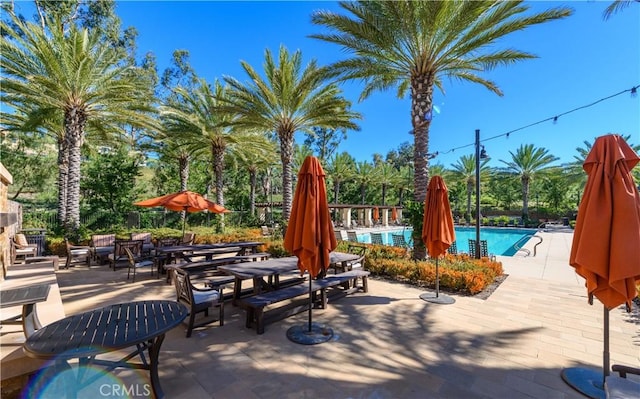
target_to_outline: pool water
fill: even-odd
[[[487,240],[488,252],[492,254],[506,256],[513,256],[517,251],[516,245],[520,248],[538,231],[534,229],[492,228],[486,227],[482,227],[480,231],[480,240]],[[476,235],[475,227],[455,227],[457,248],[459,252],[469,252],[468,239],[475,239]],[[402,230],[381,232],[385,245],[392,245],[392,234],[403,234],[407,242],[412,243],[411,237],[412,229],[406,229]],[[368,232],[363,234],[358,234],[358,242],[371,243],[371,238]]]

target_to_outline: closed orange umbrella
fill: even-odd
[[[178,192],[137,202],[134,205],[145,207],[163,207],[170,210],[177,211],[197,212],[207,210],[213,213],[227,213],[231,211],[205,198],[200,194],[190,191],[181,191]],[[183,232],[184,234],[185,225],[183,221]]]
[[[374,207],[373,211],[373,215],[372,216],[374,221],[377,222],[379,219],[379,211],[378,207]]]
[[[456,302],[453,298],[439,294],[439,281],[438,258],[443,255],[455,240],[455,232],[452,215],[448,198],[448,190],[444,181],[441,176],[433,176],[429,183],[425,199],[424,210],[422,237],[430,257],[436,259],[436,292],[434,297],[431,293],[424,293],[419,297],[430,302],[445,304],[450,304]]]
[[[336,248],[337,244],[330,216],[326,192],[325,173],[317,157],[307,156],[298,174],[298,180],[294,197],[289,221],[284,239],[284,247],[298,258],[298,267],[302,275],[306,270],[309,274],[309,283],[311,292],[311,280],[328,267],[330,262],[329,254]],[[307,344],[315,344],[329,340],[333,334],[328,334],[329,328],[312,324],[312,297],[310,291],[309,302],[309,320],[307,328],[291,327],[287,333],[288,337],[295,342]]]
[[[630,311],[631,301],[638,295],[636,284],[640,279],[640,195],[631,175],[631,169],[640,162],[640,158],[620,135],[608,135],[597,138],[583,165],[588,178],[583,197],[579,207],[569,262],[580,276],[585,277],[589,303],[592,304],[594,295],[604,304],[604,375],[597,377],[585,369],[575,368],[563,370],[563,379],[576,389],[586,394],[593,389],[601,390],[604,377],[609,374],[609,310],[625,303]]]
[[[397,211],[395,207],[393,208],[392,209],[391,217],[392,221],[396,221],[397,219]]]

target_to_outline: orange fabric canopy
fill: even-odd
[[[189,191],[181,191],[178,192],[134,203],[134,205],[145,207],[163,207],[170,210],[177,211],[200,212],[198,211],[208,210],[214,213],[226,213],[231,211],[205,198],[201,195],[197,193]]]
[[[441,176],[433,176],[430,181],[427,189],[427,193],[425,198],[422,237],[430,257],[437,258],[441,255],[443,255],[455,240],[455,231],[448,196],[448,190],[444,181]]]
[[[316,277],[321,270],[325,270],[330,263],[329,253],[335,249],[337,245],[328,207],[325,182],[325,173],[317,157],[307,156],[298,174],[298,180],[293,200],[291,213],[284,240],[284,248],[298,257],[298,267],[302,273],[307,270],[311,277]]]
[[[577,273],[586,279],[586,285],[591,305],[594,294],[608,309],[612,309],[624,303],[630,308],[631,300],[638,295],[636,281],[640,280],[640,195],[631,175],[630,170],[639,162],[640,158],[620,135],[606,135],[596,139],[592,149],[585,160],[583,167],[588,176],[586,187],[578,211],[570,257],[570,265],[575,267]]]

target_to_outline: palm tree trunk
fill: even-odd
[[[257,172],[255,168],[251,168],[250,170],[249,168],[250,191],[250,215],[255,217],[256,188],[257,184]]]
[[[340,182],[338,181],[337,180],[334,184],[334,203],[337,204],[338,204],[339,193],[340,189]]]
[[[412,77],[411,82],[412,122],[414,137],[414,199],[419,202],[423,201],[426,195],[428,180],[428,162],[427,158],[429,138],[429,130],[432,114],[432,107],[434,76],[431,74]]]
[[[58,157],[57,161],[58,167],[58,222],[61,227],[66,226],[66,215],[67,193],[68,169],[68,159],[69,155],[66,141],[64,135],[58,137]]]
[[[293,148],[293,132],[288,131],[279,131],[278,134],[280,141],[281,157],[283,172],[282,180],[283,184],[282,201],[283,219],[284,225],[288,224],[292,202],[292,170]]]
[[[471,223],[471,205],[472,201],[471,200],[472,194],[474,187],[474,182],[468,180],[467,185],[467,208],[466,219],[467,223]]]
[[[366,188],[364,184],[362,184],[360,188],[361,194],[361,204],[365,205],[366,193]]]
[[[80,203],[81,154],[81,150],[84,128],[86,121],[86,117],[83,112],[75,108],[72,108],[65,112],[65,137],[69,154],[68,167],[67,195],[65,233],[65,237],[77,241],[79,237],[79,232],[80,222],[79,217],[80,211],[79,207]]]
[[[180,185],[182,191],[186,191],[188,186],[188,181],[190,170],[189,155],[181,155],[178,159],[179,163]]]
[[[529,191],[529,187],[530,179],[526,177],[524,177],[520,180],[522,181],[523,213],[523,218],[527,219],[529,218],[528,203]]]
[[[219,205],[224,206],[224,182],[223,178],[224,164],[224,146],[212,144],[213,168],[215,177],[216,197],[216,201]],[[220,222],[219,226],[220,232],[224,231],[224,214],[220,214]]]
[[[382,187],[382,204],[384,207],[386,200],[386,188],[387,188],[386,184],[383,184]]]
[[[190,170],[189,155],[181,155],[178,159],[179,165],[180,183],[181,191],[186,191],[188,187],[188,181]],[[186,210],[182,210],[180,215],[181,223],[184,227],[186,220]]]
[[[423,202],[426,195],[428,180],[428,162],[427,158],[429,137],[429,130],[432,114],[432,107],[434,75],[432,74],[411,77],[411,82],[412,122],[414,137],[414,200],[418,202]],[[414,225],[414,243],[413,260],[420,260],[426,258],[426,249],[422,241],[421,234],[415,234],[423,229],[421,220],[418,225]]]

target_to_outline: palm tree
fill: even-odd
[[[374,166],[370,163],[366,161],[356,162],[355,169],[354,179],[359,186],[360,190],[361,204],[365,204],[366,198],[366,188],[372,184],[375,180],[375,175]]]
[[[382,205],[386,205],[386,198],[387,188],[395,186],[399,179],[399,175],[397,170],[391,164],[387,162],[381,162],[375,166],[375,179],[374,184],[381,186],[381,197]]]
[[[357,80],[366,83],[359,100],[364,100],[374,92],[396,88],[400,99],[410,88],[411,100],[411,116],[414,138],[414,194],[416,202],[425,199],[428,180],[428,162],[425,156],[428,152],[429,133],[434,85],[443,91],[443,78],[479,83],[498,95],[503,95],[497,84],[482,77],[479,73],[501,66],[536,57],[532,54],[514,49],[500,49],[497,44],[511,33],[523,30],[530,26],[570,16],[571,9],[557,8],[542,12],[526,15],[529,6],[520,1],[376,1],[340,2],[340,6],[351,15],[345,16],[329,11],[316,11],[312,16],[312,22],[329,28],[332,32],[325,34],[316,34],[311,37],[337,44],[354,56],[331,65],[332,71],[345,80]]]
[[[172,101],[161,107],[161,114],[167,128],[167,134],[181,136],[186,146],[195,154],[205,154],[211,157],[212,172],[211,176],[214,178],[216,191],[216,202],[224,206],[223,182],[224,162],[225,152],[229,142],[234,142],[236,138],[228,128],[222,126],[230,119],[229,115],[218,111],[216,97],[224,95],[224,88],[216,81],[213,90],[204,79],[199,79],[197,85],[192,89],[181,87],[175,88],[176,100]]]
[[[522,184],[523,218],[528,219],[529,215],[528,209],[529,191],[529,186],[531,181],[536,175],[541,174],[546,170],[552,167],[550,164],[559,159],[555,156],[549,154],[548,150],[542,147],[537,148],[532,144],[526,144],[519,147],[515,153],[510,151],[511,157],[511,161],[499,160],[506,165],[505,170],[519,176]]]
[[[463,155],[458,159],[456,163],[451,165],[453,177],[462,182],[466,185],[467,202],[465,218],[469,224],[471,221],[471,203],[472,205],[471,197],[475,189],[476,173],[476,160],[475,155]],[[481,176],[488,174],[488,167],[486,166],[489,160],[487,159],[482,159],[481,161],[480,170]]]
[[[256,193],[258,172],[262,170],[268,171],[274,164],[273,153],[276,153],[276,146],[274,142],[270,140],[264,135],[256,133],[252,139],[252,143],[264,142],[259,145],[240,145],[235,154],[235,161],[248,172],[249,176],[250,189],[249,193],[250,211],[250,215],[255,216]]]
[[[115,132],[118,124],[156,128],[150,115],[153,110],[150,104],[153,97],[144,75],[137,72],[137,67],[123,61],[123,54],[100,34],[70,25],[66,31],[56,28],[47,32],[43,27],[13,17],[11,25],[4,21],[0,22],[4,34],[0,40],[0,52],[3,66],[2,87],[2,100],[24,115],[36,125],[43,125],[47,121],[61,119],[65,145],[59,147],[59,151],[68,151],[68,168],[66,198],[66,210],[64,223],[67,236],[75,238],[79,229],[80,179],[80,149],[86,138],[86,130],[88,126],[99,132]]]
[[[615,0],[604,10],[603,16],[605,20],[610,18],[614,14],[620,11],[634,3],[639,3],[640,0]]]
[[[273,132],[277,135],[280,145],[280,154],[282,165],[283,203],[283,219],[288,222],[292,201],[292,162],[294,138],[294,132],[313,133],[313,127],[322,127],[332,129],[357,129],[354,119],[360,119],[360,114],[350,111],[351,102],[342,97],[340,88],[334,83],[328,83],[329,72],[326,68],[318,66],[316,61],[312,60],[306,67],[302,67],[302,54],[299,50],[291,55],[284,46],[280,46],[279,58],[275,61],[268,48],[265,52],[264,72],[266,80],[261,76],[245,61],[240,62],[250,81],[244,84],[232,77],[224,78],[229,87],[228,97],[222,100],[226,105],[225,110],[236,115],[231,124],[242,129]]]
[[[347,152],[343,152],[336,155],[330,159],[330,163],[326,167],[326,173],[332,182],[334,191],[333,202],[338,205],[339,202],[339,196],[341,183],[348,181],[353,177],[355,164],[354,159]]]

